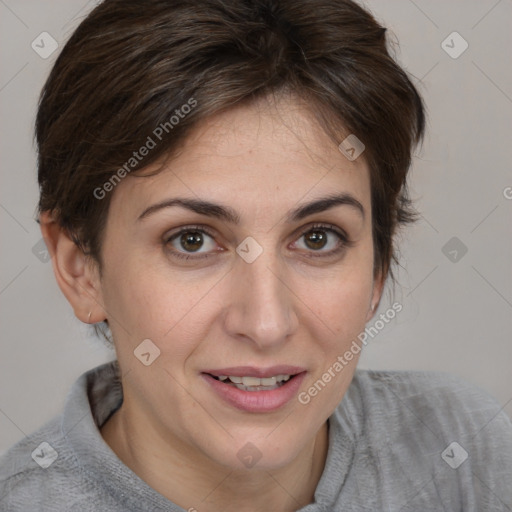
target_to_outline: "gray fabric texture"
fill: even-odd
[[[315,502],[302,508],[300,512],[452,511],[475,512],[512,511],[512,423],[499,404],[479,388],[444,373],[358,370],[343,400],[329,419],[329,446],[325,469],[315,491]],[[155,491],[121,462],[101,437],[99,427],[122,404],[122,391],[117,363],[113,361],[87,372],[78,379],[69,394],[63,413],[8,450],[0,459],[0,512],[140,512],[183,512],[183,510]]]

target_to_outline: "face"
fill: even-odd
[[[278,468],[290,462],[315,436],[344,395],[357,364],[357,354],[340,369],[335,364],[352,345],[370,317],[370,305],[379,299],[380,289],[374,279],[369,172],[362,158],[349,162],[297,101],[281,99],[276,105],[264,102],[237,108],[211,118],[191,134],[179,154],[156,176],[124,178],[113,193],[102,249],[104,265],[100,286],[102,301],[114,338],[122,374],[126,409],[183,452],[233,468],[243,468],[243,453],[252,451],[260,456],[259,467]],[[339,200],[321,203],[327,197]]]

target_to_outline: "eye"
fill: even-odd
[[[200,258],[204,258],[209,256],[208,252],[213,251],[216,245],[213,238],[213,234],[209,233],[205,227],[199,226],[186,226],[176,233],[166,238],[165,243],[166,246],[170,245],[173,249],[170,250],[171,254],[179,258],[189,259],[191,257],[196,259]],[[200,249],[206,249],[202,253]]]
[[[310,227],[307,231],[303,233],[299,239],[304,241],[302,248],[309,252],[318,253],[311,256],[318,257],[330,256],[340,252],[353,244],[343,232],[338,228],[332,225],[317,224]],[[300,246],[300,242],[295,244]]]
[[[214,238],[214,234],[209,231],[205,226],[185,226],[175,233],[168,236],[164,239],[164,244],[169,250],[169,254],[173,257],[181,259],[202,259],[212,256],[214,252],[221,252],[223,249],[215,251],[216,244]],[[317,224],[310,227],[302,233],[298,240],[304,239],[304,243],[301,248],[299,242],[294,242],[296,246],[309,252],[311,257],[326,257],[335,255],[353,245],[345,233],[335,226],[331,225]]]

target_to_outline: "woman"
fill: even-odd
[[[512,425],[495,401],[463,382],[435,373],[356,371],[367,323],[373,319],[395,256],[393,237],[399,225],[415,219],[407,194],[407,175],[413,149],[422,139],[425,123],[423,101],[403,70],[391,59],[386,48],[386,32],[366,10],[349,0],[223,1],[106,0],[84,20],[63,49],[42,92],[36,125],[40,187],[39,220],[58,284],[80,320],[92,324],[113,340],[118,360],[85,373],[74,385],[62,415],[13,447],[2,459],[0,508],[11,511],[221,511],[506,510],[512,508]],[[401,311],[396,302],[389,314]]]

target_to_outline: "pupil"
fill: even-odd
[[[312,247],[314,249],[320,249],[325,246],[326,238],[325,233],[321,231],[312,231],[309,236],[306,237],[307,242],[306,243]],[[311,241],[312,245],[308,243]]]
[[[182,235],[181,240],[182,246],[186,249],[192,251],[197,251],[201,247],[202,243],[202,235],[198,232],[189,232]],[[190,248],[189,244],[192,246]]]

